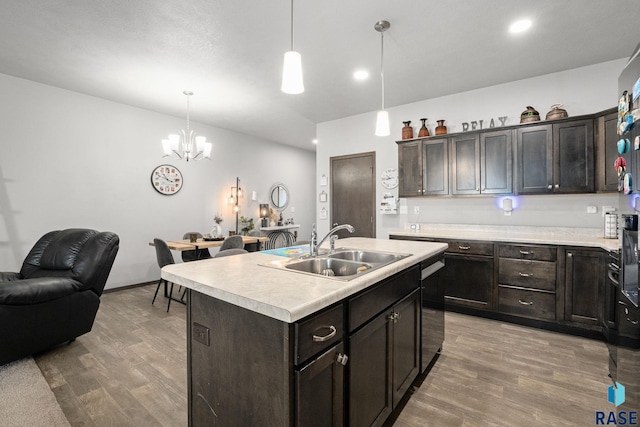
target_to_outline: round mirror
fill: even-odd
[[[269,194],[269,200],[271,205],[277,210],[281,211],[285,209],[289,202],[288,188],[284,184],[280,183],[275,183],[271,188]]]

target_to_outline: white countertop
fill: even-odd
[[[412,255],[349,281],[342,281],[272,268],[259,265],[283,258],[279,256],[253,252],[246,254],[169,265],[162,268],[161,278],[213,297],[285,322],[291,323],[345,298],[442,251],[448,247],[445,243],[439,243],[363,238],[347,238],[336,241],[336,247],[410,254]]]
[[[520,226],[501,226],[446,224],[420,224],[420,229],[415,231],[410,229],[394,230],[389,232],[389,236],[408,236],[465,240],[474,240],[494,242],[504,242],[559,245],[589,247],[595,247],[610,251],[617,251],[621,245],[619,239],[612,239],[604,238],[603,230],[590,228],[546,227]]]

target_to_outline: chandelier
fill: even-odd
[[[164,155],[163,157],[171,156],[178,159],[185,159],[188,163],[189,159],[200,160],[204,158],[211,159],[212,143],[206,141],[206,137],[197,135],[194,131],[190,129],[189,106],[189,99],[193,92],[184,90],[183,94],[187,96],[187,124],[186,131],[183,129],[180,130],[180,134],[170,134],[167,138],[162,140],[162,144]]]

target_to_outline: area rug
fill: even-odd
[[[46,380],[32,357],[29,357],[0,366],[0,425],[14,427],[22,426],[39,427],[62,427],[70,426]]]

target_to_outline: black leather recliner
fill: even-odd
[[[100,232],[88,229],[68,229],[49,232],[39,239],[27,256],[19,273],[0,273],[0,365],[50,348],[66,341],[70,341],[91,330],[100,302],[100,298],[119,247],[119,237],[113,232]]]

